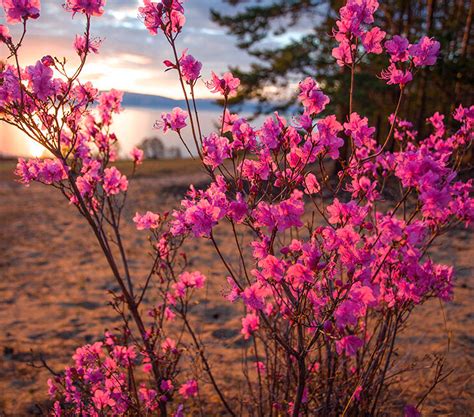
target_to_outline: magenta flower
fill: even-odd
[[[104,12],[104,7],[107,0],[66,0],[65,6],[66,10],[73,12],[73,14],[78,13],[82,13],[91,16],[101,16]]]
[[[338,354],[345,353],[346,356],[356,356],[357,350],[363,346],[363,341],[356,336],[350,335],[344,337],[336,342],[336,350]]]
[[[67,172],[69,171],[69,167],[64,166],[63,162],[57,159],[31,159],[27,161],[22,158],[19,158],[15,173],[23,184],[28,185],[33,181],[41,182],[47,184],[51,184],[59,182],[68,178]]]
[[[414,65],[418,67],[425,66],[430,66],[435,64],[437,59],[438,54],[440,49],[440,43],[434,39],[424,36],[419,42],[413,45],[409,49],[410,54],[413,58]]]
[[[171,130],[179,133],[181,129],[187,126],[186,122],[187,116],[188,118],[188,113],[177,107],[175,107],[171,113],[162,113],[161,117],[161,121],[157,121],[154,126],[155,128],[160,129],[165,133],[169,130]]]
[[[156,390],[147,388],[147,387],[143,385],[139,388],[138,393],[140,400],[144,403],[145,407],[145,409],[149,411],[153,411],[157,409],[159,405],[158,406],[157,395],[158,395]]]
[[[40,0],[4,0],[0,3],[2,3],[5,13],[6,21],[12,24],[19,23],[29,18],[36,19],[40,16]]]
[[[103,185],[105,193],[110,196],[111,195],[115,195],[127,190],[128,186],[128,181],[125,175],[122,175],[118,169],[114,167],[104,169],[104,181]]]
[[[318,121],[317,125],[317,129],[312,135],[311,140],[316,152],[325,154],[333,159],[337,159],[339,156],[339,149],[343,146],[344,142],[343,139],[338,136],[338,133],[342,131],[342,125],[337,120],[335,115],[330,115]]]
[[[382,43],[386,35],[386,32],[382,31],[379,27],[374,27],[369,31],[362,35],[361,39],[364,47],[368,54],[369,53],[379,54],[383,52]]]
[[[325,94],[323,94],[318,84],[315,80],[308,76],[304,81],[300,82],[299,87],[300,93],[298,98],[303,105],[305,109],[305,113],[310,115],[314,115],[318,114],[323,111],[330,100]]]
[[[179,61],[181,68],[181,72],[185,81],[191,84],[195,81],[200,77],[200,72],[202,68],[202,64],[191,55],[186,54],[186,50],[182,55]]]
[[[214,170],[220,165],[222,164],[224,160],[230,157],[230,148],[228,139],[217,134],[213,132],[210,136],[204,138],[203,141],[202,151],[203,155],[203,162]]]
[[[213,93],[219,93],[226,97],[234,97],[237,93],[237,89],[240,84],[240,80],[232,75],[230,72],[226,72],[220,79],[214,72],[211,72],[212,77],[210,81],[206,83],[209,90]]]
[[[163,5],[162,3],[151,2],[150,0],[144,0],[144,6],[139,7],[138,11],[140,16],[144,19],[144,25],[152,35],[156,35],[159,29],[163,23],[162,19]]]
[[[294,288],[298,288],[302,287],[306,283],[312,284],[314,280],[314,277],[310,269],[304,265],[300,263],[292,264],[288,269],[286,273],[286,279]]]
[[[242,326],[241,333],[244,337],[245,340],[249,339],[254,332],[258,330],[260,324],[260,320],[258,315],[254,313],[249,313],[243,318],[242,319]]]
[[[93,53],[98,54],[99,48],[101,41],[98,39],[91,39],[87,40],[85,35],[76,35],[74,42],[74,48],[79,56],[82,57],[87,53]]]
[[[49,67],[45,65],[40,61],[37,61],[35,65],[26,67],[26,73],[31,85],[33,93],[36,95],[39,100],[45,100],[51,95],[55,93],[54,86],[52,80],[53,74],[53,70]]]
[[[167,30],[168,33],[172,32],[177,33],[179,33],[183,27],[186,21],[186,19],[184,15],[181,11],[176,10],[172,10],[170,16],[170,23]]]
[[[0,25],[0,42],[6,43],[10,41],[11,41],[11,37],[10,32],[8,27],[4,25]]]
[[[179,275],[178,280],[181,283],[187,288],[194,288],[198,289],[203,288],[206,278],[203,274],[198,271],[190,272],[186,271]]]
[[[156,35],[158,33],[158,29],[162,29],[168,36],[172,33],[179,33],[184,25],[186,20],[183,13],[184,11],[182,4],[182,0],[173,0],[158,2],[153,2],[149,0],[144,0],[144,5],[138,8],[139,14],[143,20],[145,26],[152,35]]]
[[[309,173],[305,178],[305,193],[310,194],[316,194],[320,192],[321,188],[321,187],[315,175],[311,173]]]
[[[144,157],[144,151],[136,147],[135,147],[131,150],[130,155],[134,163],[134,164],[138,165],[142,164]]]
[[[95,406],[98,410],[102,410],[106,407],[115,405],[115,401],[111,398],[109,392],[98,389],[94,392],[93,401]]]
[[[162,380],[160,384],[160,389],[165,392],[173,390],[174,387],[171,380]]]
[[[188,398],[197,396],[198,390],[198,385],[196,380],[193,379],[189,380],[180,386],[179,390],[179,394],[183,396],[186,400]]]
[[[402,36],[396,35],[390,40],[385,42],[384,46],[386,50],[389,53],[391,62],[406,62],[409,58],[409,52],[408,52],[410,45],[408,40]]]
[[[133,219],[136,225],[137,230],[141,230],[154,229],[158,227],[160,222],[160,215],[152,212],[148,211],[143,215],[138,214],[140,213],[136,213]]]
[[[268,295],[268,291],[263,288],[260,283],[255,283],[247,288],[240,294],[243,301],[245,305],[251,309],[256,310],[263,310],[265,306],[265,296]]]
[[[332,52],[332,56],[336,59],[336,61],[339,66],[349,65],[353,62],[352,53],[352,49],[351,45],[347,39],[343,39],[340,43],[338,47],[333,48]]]
[[[412,74],[409,70],[404,70],[398,69],[393,62],[386,70],[383,70],[380,76],[382,79],[386,80],[388,85],[394,85],[398,84],[402,88],[413,79]]]

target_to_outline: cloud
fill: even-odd
[[[180,88],[173,72],[164,73],[162,61],[171,57],[169,46],[161,36],[150,36],[139,19],[137,10],[140,2],[129,0],[109,0],[103,16],[92,20],[92,34],[104,40],[99,55],[91,57],[83,73],[83,79],[89,79],[102,89],[113,87],[128,91],[166,95],[172,97],[180,97]],[[250,59],[247,54],[235,47],[235,40],[226,34],[222,28],[210,21],[209,12],[211,7],[229,11],[229,7],[221,0],[194,0],[185,3],[187,22],[183,33],[178,40],[178,46],[180,50],[188,48],[190,53],[203,62],[203,77],[209,77],[210,71],[223,72],[231,65],[248,66]],[[62,0],[43,0],[40,19],[28,23],[28,34],[22,50],[22,65],[32,64],[46,54],[68,58],[72,64],[77,64],[77,58],[73,55],[71,47],[75,34],[84,32],[84,17],[79,14],[73,17],[61,7]],[[201,84],[196,92],[202,97],[210,95],[205,87]],[[20,36],[21,25],[10,26],[13,36]],[[4,47],[0,52],[0,57],[7,55]]]

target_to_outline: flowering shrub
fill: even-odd
[[[89,83],[81,83],[78,78],[89,54],[98,52],[99,43],[90,37],[91,16],[101,16],[105,1],[68,1],[64,6],[68,12],[84,14],[86,28],[73,45],[81,61],[75,72],[69,74],[64,61],[48,56],[23,69],[17,60],[21,42],[15,43],[5,26],[0,27],[1,40],[9,49],[16,63],[6,65],[0,74],[0,118],[22,130],[51,153],[52,159],[19,160],[16,172],[22,183],[41,182],[59,189],[91,226],[120,289],[112,304],[123,320],[123,335],[119,338],[107,333],[104,341],[77,349],[73,366],[49,381],[54,415],[182,415],[193,412],[198,393],[214,390],[222,408],[209,410],[207,415],[303,416],[380,415],[382,404],[388,397],[388,373],[393,365],[397,334],[406,324],[412,310],[430,298],[450,299],[453,287],[453,268],[433,262],[428,250],[437,237],[456,225],[469,226],[474,219],[472,180],[465,182],[456,176],[462,159],[473,139],[474,107],[458,107],[452,116],[459,127],[450,133],[439,113],[428,119],[433,132],[424,139],[398,114],[406,86],[421,68],[435,63],[440,43],[426,37],[413,44],[399,35],[385,41],[386,33],[373,25],[378,3],[374,0],[350,0],[341,9],[334,36],[339,45],[332,51],[337,63],[353,73],[365,54],[388,54],[387,69],[377,76],[400,87],[398,104],[389,120],[388,136],[379,144],[368,120],[352,109],[353,80],[348,88],[349,113],[344,120],[323,113],[330,100],[311,77],[298,86],[302,112],[289,121],[277,113],[267,118],[259,129],[228,110],[227,103],[239,87],[239,80],[230,73],[220,76],[214,73],[206,86],[224,100],[220,129],[206,137],[202,135],[193,88],[201,77],[202,64],[186,52],[178,53],[177,39],[186,24],[181,0],[145,1],[138,11],[150,34],[162,36],[170,46],[170,59],[164,62],[165,69],[175,71],[188,107],[163,114],[155,127],[179,135],[192,157],[198,155],[212,182],[200,190],[191,185],[179,208],[170,214],[149,212],[133,217],[137,230],[148,230],[155,259],[144,282],[131,275],[121,233],[121,222],[129,181],[113,164],[117,139],[112,130],[113,115],[120,111],[121,93],[114,90],[101,94]],[[212,244],[228,274],[222,278],[227,284],[226,300],[243,305],[240,334],[251,343],[238,379],[246,379],[248,390],[225,391],[208,358],[206,349],[193,326],[189,305],[207,279],[201,272],[190,270],[183,252],[183,243],[196,238]],[[28,0],[2,1],[9,23],[23,22],[25,36],[28,20],[39,16],[39,1]],[[232,231],[236,259],[225,255],[216,238],[216,226],[226,224]],[[153,278],[159,284],[153,295],[158,301],[150,311],[141,304]],[[203,372],[195,376],[184,363],[198,359]],[[417,416],[425,396],[416,404],[406,406],[405,415]],[[143,153],[135,149],[131,155],[135,168],[142,162]],[[342,160],[340,150],[348,142],[351,156]],[[181,129],[190,124],[193,137],[184,139]],[[328,172],[336,161],[341,168],[331,176]],[[180,327],[189,339],[174,336]]]

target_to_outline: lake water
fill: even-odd
[[[165,134],[152,128],[155,121],[160,118],[161,113],[170,109],[135,107],[128,107],[119,114],[114,116],[113,131],[117,136],[119,141],[120,157],[126,157],[132,148],[141,143],[146,137],[160,137],[166,147],[177,147],[181,150],[181,154],[185,157],[188,153],[180,140],[174,132],[168,132]],[[16,156],[33,157],[38,157],[43,155],[43,148],[38,144],[30,139],[18,129],[3,122],[0,122],[0,155],[18,157]],[[221,113],[217,108],[215,111],[209,110],[199,111],[202,133],[206,135],[215,130]],[[189,127],[183,130],[182,134],[191,150],[193,150],[194,146],[191,133],[191,129]]]

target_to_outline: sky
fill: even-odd
[[[164,73],[163,60],[171,58],[169,46],[163,37],[150,35],[138,17],[138,8],[142,2],[137,0],[108,0],[102,17],[92,19],[92,37],[100,37],[103,41],[98,55],[91,55],[81,76],[82,81],[90,80],[101,90],[116,89],[140,93],[160,95],[173,98],[181,98],[175,72]],[[209,11],[211,7],[223,10],[233,10],[221,0],[189,0],[184,3],[187,22],[183,32],[178,39],[178,46],[180,50],[188,48],[188,52],[203,62],[203,78],[208,78],[211,70],[220,73],[225,72],[230,65],[248,66],[250,59],[246,53],[235,46],[235,39],[226,34],[225,28],[220,27],[211,21]],[[58,57],[66,56],[71,64],[77,64],[78,60],[72,51],[72,44],[76,34],[82,34],[84,30],[85,17],[77,13],[74,18],[62,8],[63,0],[42,0],[41,16],[36,20],[29,20],[28,33],[20,54],[22,66],[32,64],[46,54]],[[196,94],[202,98],[211,96],[204,84],[200,82]],[[9,25],[11,33],[18,38],[22,25]],[[0,58],[6,58],[5,46],[0,51]],[[0,23],[5,23],[4,15],[0,13]]]

